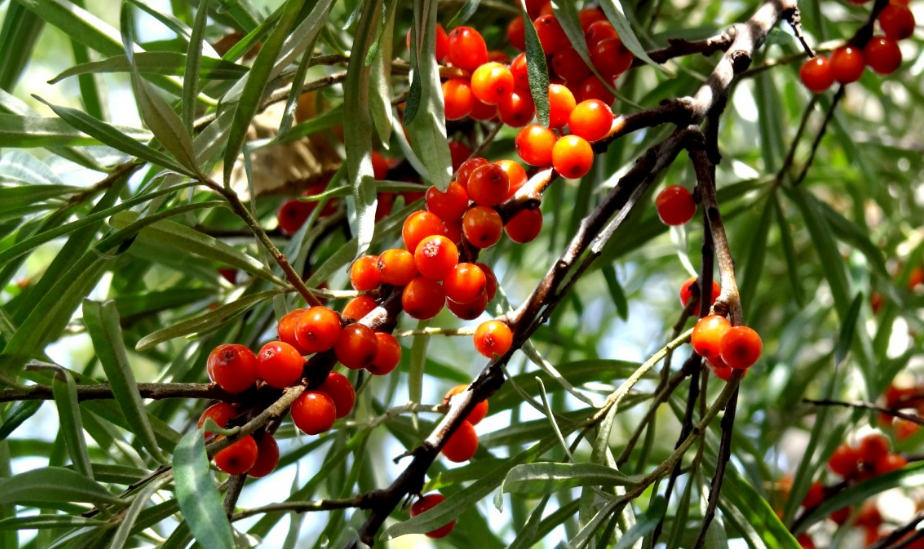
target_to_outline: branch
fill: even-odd
[[[860,401],[817,400],[811,399],[803,399],[802,402],[818,406],[838,406],[852,408],[857,408],[870,410],[896,417],[920,425],[924,425],[924,419],[916,415],[886,408],[871,403]]]
[[[235,514],[231,517],[231,521],[237,521],[254,516],[269,513],[292,511],[298,513],[335,510],[362,507],[366,502],[365,495],[345,499],[341,499],[310,501],[298,501],[278,503],[250,509],[245,509]]]
[[[792,185],[797,186],[801,184],[805,178],[810,167],[811,167],[821,140],[825,134],[828,125],[834,114],[836,108],[844,96],[846,87],[842,84],[838,88],[830,105],[826,113],[825,118],[812,144],[810,155],[798,177]]]
[[[220,400],[228,402],[240,402],[250,399],[250,391],[243,393],[228,393],[215,384],[201,383],[139,383],[138,387],[141,398],[156,400],[176,398],[189,398],[213,400]],[[22,401],[29,400],[53,400],[52,387],[45,385],[33,385],[22,389],[7,389],[0,391],[0,402]],[[109,383],[77,384],[77,391],[78,401],[109,399],[115,398]]]

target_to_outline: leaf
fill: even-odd
[[[176,222],[163,220],[152,224],[142,229],[137,235],[141,239],[181,249],[193,254],[220,262],[252,274],[277,285],[286,287],[287,283],[278,277],[260,261],[215,238]],[[132,211],[124,211],[116,214],[110,218],[109,222],[114,228],[122,229],[139,220],[140,214]]]
[[[741,298],[742,308],[747,311],[752,303],[760,277],[763,272],[769,231],[773,216],[773,208],[768,203],[764,203],[763,207],[759,208],[761,212],[759,223],[747,248],[747,254],[743,265],[739,288]]]
[[[35,116],[24,116],[9,114],[0,114],[0,147],[20,148],[81,146],[99,145],[100,141],[76,129],[69,123],[60,119]],[[112,127],[130,139],[143,139],[150,138],[151,134],[139,129],[123,127]]]
[[[771,194],[771,202],[776,213],[776,218],[780,233],[780,239],[784,257],[787,265],[786,270],[790,283],[793,297],[797,305],[804,307],[805,303],[805,299],[798,272],[800,264],[797,258],[791,233],[779,202],[776,197],[776,193]]]
[[[75,528],[91,526],[101,526],[109,523],[103,520],[88,519],[79,516],[75,516],[58,514],[41,514],[27,517],[13,517],[0,520],[0,531],[31,530],[53,529],[64,528]]]
[[[624,11],[621,0],[601,0],[600,5],[608,19],[613,25],[617,31],[620,38],[624,45],[639,59],[665,73],[670,74],[666,69],[652,60],[647,54],[645,50],[632,30]]]
[[[612,79],[603,77],[599,72],[590,57],[586,40],[575,3],[564,0],[555,0],[552,4],[555,15],[563,30],[568,38],[571,45],[579,55],[585,64],[608,90],[611,94],[616,95],[617,91],[613,83]]]
[[[94,478],[82,425],[76,386],[72,375],[65,368],[56,372],[53,378],[52,387],[55,402],[58,412],[60,427],[60,434],[63,438],[76,471],[90,479]]]
[[[415,337],[412,342],[410,352],[410,362],[408,376],[408,397],[411,402],[422,402],[423,388],[423,377],[425,369],[429,337]],[[425,329],[429,324],[429,320],[420,320],[417,324],[417,329]]]
[[[132,534],[133,527],[140,514],[144,509],[151,497],[166,484],[168,479],[162,479],[150,483],[136,494],[131,504],[124,514],[118,528],[113,536],[112,540],[109,545],[109,549],[121,549],[125,546]]]
[[[297,140],[332,128],[343,123],[343,110],[342,105],[338,105],[330,110],[296,125],[283,135],[277,135],[277,140],[281,143],[289,143]]]
[[[161,343],[172,339],[216,327],[217,323],[223,322],[229,317],[235,316],[279,294],[275,289],[241,297],[230,303],[225,304],[215,309],[149,334],[140,339],[136,345],[136,350],[141,351],[147,350]]]
[[[105,55],[117,55],[121,53],[121,44],[118,32],[109,25],[84,9],[71,3],[60,0],[20,0],[21,4],[39,16],[46,22],[64,31],[70,38],[95,50]]]
[[[0,441],[4,440],[24,422],[30,418],[40,409],[43,402],[42,400],[25,400],[14,403],[7,412],[0,428]]]
[[[31,184],[64,184],[57,175],[44,162],[25,152],[15,150],[4,153],[0,160],[0,179],[7,177]]]
[[[181,117],[187,131],[192,132],[196,111],[196,98],[198,94],[198,84],[200,77],[214,79],[218,77],[209,74],[207,66],[213,62],[228,63],[223,60],[217,60],[202,57],[203,41],[206,28],[209,0],[203,0],[198,8],[186,56]],[[142,71],[140,55],[135,55],[134,66],[136,70]],[[247,72],[245,68],[238,78],[242,77]]]
[[[667,500],[661,496],[656,496],[645,513],[639,518],[635,524],[624,533],[620,538],[614,549],[629,549],[638,541],[654,530],[654,529],[664,516],[667,510]]]
[[[638,479],[630,477],[608,466],[594,463],[564,463],[544,462],[515,466],[507,475],[504,481],[503,492],[534,495],[550,494],[562,490],[582,486],[629,486],[638,484]]]
[[[399,1],[393,0],[388,5],[375,56],[372,65],[370,79],[370,107],[375,127],[379,140],[387,150],[394,120],[391,102],[391,66],[392,60],[395,17]]]
[[[541,125],[548,127],[549,123],[549,97],[548,93],[549,81],[548,69],[546,62],[546,55],[539,40],[533,21],[526,12],[525,4],[520,6],[524,22],[525,46],[528,79],[530,90],[536,109],[536,115]]]
[[[780,520],[770,505],[746,480],[741,477],[734,467],[728,467],[725,472],[722,496],[719,501],[723,508],[731,507],[736,509],[744,516],[746,520],[758,533],[768,549],[799,549],[800,545],[786,527]]]
[[[857,322],[863,301],[863,293],[859,291],[853,300],[841,327],[835,349],[835,364],[838,365],[842,364],[852,344],[853,339],[856,332]]]
[[[163,463],[168,463],[167,457],[161,452],[148,419],[148,414],[144,406],[124,345],[119,315],[114,302],[110,300],[102,303],[86,299],[83,303],[84,322],[91,337],[95,351],[113,391],[114,397],[131,429],[139,441],[153,457]]]
[[[0,36],[0,51],[5,52],[0,61],[0,90],[13,90],[28,62],[44,25],[44,20],[28,10],[20,2],[11,2],[7,8]]]
[[[189,63],[197,57],[175,52],[158,51],[156,52],[135,52],[133,55],[138,72],[142,74],[153,74],[177,76],[189,75]],[[126,54],[110,56],[103,60],[75,65],[63,71],[47,82],[54,85],[67,78],[86,74],[131,72],[133,66]],[[213,80],[236,80],[247,74],[247,67],[223,60],[210,57],[201,57],[201,47],[198,52],[200,65],[199,76]],[[195,105],[196,92],[193,96],[192,104]],[[184,95],[184,103],[188,100],[188,96]]]
[[[117,504],[123,502],[96,482],[72,470],[60,467],[45,467],[24,472],[0,482],[0,504],[50,503],[83,502],[98,504]]]
[[[234,549],[232,530],[224,511],[219,493],[212,480],[205,451],[203,430],[198,429],[190,431],[183,436],[175,450],[173,461],[177,499],[184,518],[195,538],[203,547],[218,549]]]

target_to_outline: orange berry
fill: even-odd
[[[330,429],[335,421],[337,412],[334,401],[327,393],[319,391],[304,391],[295,401],[290,410],[294,424],[301,430],[309,435],[317,435]]]
[[[690,221],[696,213],[696,205],[689,191],[684,187],[680,185],[671,185],[662,190],[656,198],[656,209],[661,220],[664,224],[672,226],[682,225]]]
[[[377,268],[383,282],[396,286],[404,286],[416,277],[418,274],[413,254],[407,250],[401,249],[391,249],[385,251],[378,257]]]
[[[875,463],[874,469],[875,475],[881,475],[902,469],[907,465],[907,460],[903,457],[897,454],[888,453],[883,456]]]
[[[476,206],[469,209],[463,217],[462,224],[462,231],[466,241],[476,247],[484,249],[494,245],[498,242],[503,232],[503,221],[499,214],[492,208],[484,206]]]
[[[467,160],[461,165],[457,172],[456,178],[458,183],[467,194],[467,186],[472,173],[478,168],[489,163],[487,159],[479,157],[475,157]]]
[[[375,299],[367,295],[363,295],[355,298],[348,302],[343,311],[342,315],[345,319],[357,321],[363,318],[377,307]]]
[[[726,331],[720,340],[721,356],[728,366],[737,369],[746,369],[753,365],[760,356],[762,349],[762,341],[756,331],[746,326],[735,326]]]
[[[914,15],[907,5],[902,5],[892,2],[881,11],[878,17],[879,24],[882,31],[889,38],[896,41],[905,39],[913,35],[916,23]]]
[[[447,299],[446,304],[451,313],[461,320],[473,320],[482,315],[485,311],[489,300],[487,292],[483,290],[471,301],[464,303],[457,302],[453,300]]]
[[[302,314],[308,311],[308,308],[299,308],[285,314],[278,323],[277,327],[278,339],[283,342],[287,343],[295,348],[301,355],[310,354],[298,344],[296,337],[296,330],[297,324]]]
[[[222,344],[213,349],[209,355],[207,362],[207,372],[210,379],[224,390],[230,393],[240,393],[253,386],[257,377],[257,358],[249,348],[238,344]]]
[[[699,277],[693,276],[685,281],[680,290],[680,301],[685,308],[693,297],[693,289],[697,283]],[[713,280],[712,285],[712,290],[711,294],[710,305],[714,304],[720,295],[721,293],[721,288],[717,282]],[[694,313],[698,313],[698,300],[693,308]]]
[[[608,134],[613,124],[613,113],[607,104],[597,99],[588,99],[576,105],[569,118],[569,126],[571,133],[590,141],[595,141],[604,137]]]
[[[831,56],[831,66],[832,72],[836,81],[842,84],[846,84],[854,82],[860,79],[865,68],[865,61],[862,51],[849,45],[835,49]]]
[[[381,332],[376,332],[375,336],[377,340],[377,351],[372,363],[365,368],[374,375],[386,375],[395,369],[398,365],[400,361],[402,351],[400,345],[394,337],[390,334]]]
[[[574,48],[569,46],[559,50],[553,57],[551,65],[557,75],[569,82],[580,82],[587,78],[591,73],[590,69]]]
[[[448,35],[440,24],[436,24],[436,33],[435,54],[437,61],[442,61],[448,53],[449,43]],[[406,41],[409,50],[411,47],[411,31],[409,28]]]
[[[820,482],[816,480],[810,486],[803,500],[802,505],[806,510],[815,508],[822,503],[825,497],[824,488]]]
[[[415,252],[414,257],[418,272],[425,277],[434,280],[442,280],[458,264],[459,254],[457,246],[449,239],[442,235],[435,235],[426,238],[420,242]]]
[[[480,101],[476,98],[474,102],[472,110],[469,115],[472,119],[482,121],[487,121],[495,119],[498,115],[498,110],[496,105],[484,103]]]
[[[510,184],[506,171],[500,165],[489,163],[476,168],[470,175],[467,187],[468,197],[477,204],[483,206],[493,206],[501,203],[508,195]],[[465,212],[464,207],[459,217]]]
[[[631,67],[634,58],[631,52],[627,49],[619,38],[610,38],[598,42],[590,51],[590,57],[592,62],[602,76],[612,78],[619,76]]]
[[[514,242],[522,244],[530,242],[536,238],[541,231],[543,218],[541,210],[537,209],[525,209],[516,214],[505,224],[504,229],[508,237]]]
[[[487,265],[483,263],[475,263],[484,273],[486,277],[486,282],[485,287],[489,301],[493,299],[496,293],[498,286],[498,281],[492,269]]]
[[[615,99],[615,97],[596,76],[592,75],[581,82],[579,88],[580,92],[576,98],[585,101],[594,99],[601,101],[607,105],[611,105]]]
[[[550,164],[552,160],[552,151],[557,139],[555,133],[551,130],[536,124],[532,124],[523,128],[517,135],[515,139],[515,148],[520,157],[527,163],[534,166],[544,166]]]
[[[490,359],[496,355],[503,356],[510,350],[513,340],[513,334],[509,327],[503,322],[496,320],[489,320],[478,326],[473,337],[474,345],[477,351],[484,356]]]
[[[514,86],[514,78],[509,68],[502,64],[495,62],[488,62],[478,67],[471,76],[471,88],[475,97],[482,102],[491,105],[495,105],[502,99],[512,93]]]
[[[579,11],[579,20],[582,28],[582,32],[586,33],[592,24],[598,21],[606,21],[606,17],[600,8],[592,7],[594,8],[585,8]]]
[[[520,164],[511,160],[504,159],[493,162],[502,168],[508,177],[509,183],[509,187],[506,198],[512,197],[516,192],[526,184],[528,180],[526,172]]]
[[[815,57],[806,61],[800,68],[800,77],[806,88],[815,93],[820,93],[825,91],[831,87],[835,80],[830,61],[827,57],[820,55],[816,55]]]
[[[469,414],[465,420],[474,426],[481,422],[487,415],[489,406],[487,400],[484,400],[477,403]],[[447,392],[443,400],[443,404],[449,404],[452,397],[456,395],[464,392],[468,389],[468,385],[462,384],[454,387]]]
[[[881,458],[889,452],[890,446],[889,440],[883,435],[879,433],[872,433],[865,436],[860,442],[858,446],[858,451],[860,459],[864,464],[873,465]]]
[[[718,315],[709,315],[700,319],[695,326],[692,333],[691,343],[695,352],[705,358],[717,357],[720,356],[722,338],[731,327],[728,320]]]
[[[198,428],[202,428],[207,419],[212,419],[220,428],[225,428],[230,420],[236,417],[239,412],[231,403],[219,402],[211,406],[204,411],[198,422]],[[204,436],[207,437],[214,433],[205,430]]]
[[[570,115],[576,106],[576,102],[572,93],[566,86],[559,84],[549,84],[549,109],[550,127],[560,129],[569,123]]]
[[[461,219],[457,221],[443,222],[443,236],[446,236],[452,242],[458,245],[462,239]]]
[[[252,468],[248,471],[248,475],[254,478],[262,478],[274,471],[279,461],[279,449],[274,437],[268,433],[264,433],[257,444],[257,458]]]
[[[552,164],[556,171],[567,179],[579,179],[588,173],[593,164],[594,154],[592,147],[585,139],[576,135],[566,135],[557,141],[553,147]]]
[[[585,37],[588,50],[589,52],[599,43],[604,40],[611,39],[619,39],[616,29],[606,20],[604,19],[590,24],[585,31]]]
[[[475,97],[468,81],[460,79],[450,79],[442,84],[442,91],[444,99],[445,120],[457,120],[468,116],[474,108]]]
[[[376,355],[377,349],[377,339],[373,330],[367,326],[355,322],[343,328],[341,335],[334,348],[338,361],[348,368],[356,370],[365,368],[372,363]]]
[[[300,201],[296,199],[291,199],[284,202],[280,207],[277,214],[279,230],[286,235],[292,235],[296,233],[306,221],[316,206],[316,203]]]
[[[525,51],[525,24],[522,16],[516,16],[508,25],[506,31],[507,39],[514,48],[521,51]]]
[[[332,348],[339,338],[341,331],[341,320],[337,313],[326,307],[317,306],[311,308],[301,316],[296,328],[296,338],[301,347],[311,353],[326,351]]]
[[[900,418],[894,418],[894,422],[893,424],[898,440],[902,441],[916,434],[921,427],[919,424]]]
[[[554,15],[542,15],[533,21],[540,43],[545,54],[550,55],[562,46],[568,44],[568,40],[560,24]]]
[[[455,66],[472,72],[488,61],[488,52],[486,44],[481,34],[471,27],[460,26],[455,28],[449,33],[448,54],[449,61]]]
[[[252,436],[248,435],[243,437],[226,448],[218,452],[214,457],[215,465],[224,472],[231,475],[240,475],[246,473],[253,467],[257,460],[258,454],[258,447]]]
[[[418,211],[411,214],[405,221],[402,230],[403,241],[406,249],[412,252],[415,251],[420,241],[429,236],[442,234],[443,230],[442,220],[434,214],[426,211]]]
[[[379,287],[382,281],[377,265],[378,258],[376,256],[366,255],[355,260],[351,266],[350,271],[350,281],[353,288],[358,291],[366,291],[373,290]]]
[[[325,380],[317,389],[319,391],[329,396],[334,403],[336,412],[335,416],[338,420],[348,415],[352,409],[355,403],[355,391],[348,378],[341,374],[336,372],[330,372]]]
[[[501,100],[498,104],[498,116],[503,123],[511,127],[522,127],[529,123],[534,117],[535,113],[535,106],[531,95],[529,91],[519,90],[515,90],[511,95]]]
[[[425,320],[435,317],[445,305],[445,292],[440,284],[428,278],[418,277],[406,285],[402,293],[402,306],[405,312],[414,319]]]
[[[828,468],[845,479],[849,479],[859,472],[860,461],[861,457],[857,449],[847,444],[841,444],[834,451],[828,461]]]
[[[891,74],[899,68],[902,62],[902,56],[901,51],[896,42],[891,38],[879,36],[878,38],[874,36],[864,49],[864,57],[868,66],[876,73],[882,75],[886,75]]]
[[[430,509],[445,500],[444,496],[435,493],[426,495],[420,498],[412,504],[410,511],[410,516],[414,517]],[[425,534],[429,537],[436,539],[445,537],[452,531],[456,524],[454,520],[436,529]]]
[[[460,303],[468,303],[476,299],[485,288],[486,280],[486,276],[480,267],[472,263],[459,263],[443,278],[443,288],[447,298]]]
[[[525,53],[520,53],[511,61],[510,66],[511,73],[514,78],[515,91],[525,92],[528,94],[530,90],[528,76],[528,62]]]
[[[278,341],[274,341],[263,346],[257,356],[258,360],[258,377],[267,384],[275,388],[282,389],[296,384],[301,378],[303,374],[305,361],[298,350],[286,343]]]
[[[473,426],[468,421],[463,421],[458,428],[447,440],[441,451],[446,458],[452,462],[459,463],[470,460],[476,452],[478,447],[478,436]]]

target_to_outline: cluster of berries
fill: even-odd
[[[924,385],[902,387],[892,384],[885,391],[883,397],[883,406],[887,409],[893,411],[903,411],[913,413],[924,414]],[[920,430],[921,426],[913,422],[890,414],[880,413],[878,419],[881,428],[893,428],[897,440],[904,440],[914,435]]]
[[[878,17],[879,27],[883,34],[873,36],[863,49],[850,44],[835,49],[829,58],[819,55],[805,62],[800,69],[800,76],[804,85],[814,93],[824,92],[836,81],[841,84],[847,84],[859,80],[867,66],[880,75],[892,74],[902,64],[902,54],[897,42],[912,36],[915,26],[915,18],[908,6],[908,0],[893,0],[880,13]],[[851,3],[861,4],[865,2],[851,0]]]
[[[743,325],[733,327],[726,318],[715,313],[701,318],[694,327],[691,338],[691,343],[695,352],[706,360],[709,366],[718,378],[728,381],[734,370],[746,370],[758,360],[762,351],[762,340],[755,330]]]

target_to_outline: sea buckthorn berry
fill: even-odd
[[[722,360],[721,357],[712,357],[707,359],[707,363],[710,369],[716,377],[726,382],[730,380],[735,371]]]
[[[467,421],[463,421],[452,435],[447,440],[441,451],[446,458],[451,461],[457,463],[461,463],[469,460],[474,456],[477,451],[478,445],[478,437],[473,425]]]
[[[913,13],[906,5],[902,5],[892,2],[881,11],[878,17],[880,27],[883,33],[888,37],[896,41],[905,39],[909,37],[913,34],[915,27],[915,19]]]
[[[480,267],[472,263],[458,263],[449,274],[444,277],[443,284],[443,288],[447,298],[458,303],[468,303],[478,298],[479,294],[485,289],[486,280],[486,276]]]
[[[456,120],[461,119],[469,115],[473,109],[475,99],[468,81],[460,79],[450,79],[442,84],[442,91],[444,99],[444,108],[446,120]]]
[[[281,389],[294,385],[302,377],[305,361],[299,351],[289,344],[279,341],[274,341],[263,346],[258,354],[258,377],[272,387]]]
[[[854,524],[868,529],[872,528],[873,529],[877,528],[883,523],[883,518],[876,504],[867,500],[862,506]]]
[[[458,141],[449,141],[449,147],[453,172],[457,171],[466,160],[470,157],[472,152],[470,148],[464,144]]]
[[[545,54],[550,55],[563,45],[567,44],[568,40],[560,24],[554,15],[542,15],[533,21],[540,43]]]
[[[330,372],[327,377],[317,389],[331,398],[335,406],[337,420],[346,416],[352,411],[355,402],[355,391],[352,385],[346,376],[336,372]]]
[[[478,167],[469,178],[467,187],[468,197],[478,205],[485,206],[493,206],[501,203],[508,195],[510,184],[506,171],[500,166],[494,163],[490,163]],[[459,217],[464,213],[464,207]]]
[[[735,369],[746,369],[753,365],[759,358],[762,350],[762,341],[756,331],[746,326],[735,326],[728,330],[722,338],[720,343],[722,359],[731,367]]]
[[[816,545],[814,544],[813,539],[810,534],[802,534],[797,537],[797,541],[802,549],[816,549]]]
[[[498,115],[498,110],[496,105],[489,104],[481,102],[476,98],[474,102],[472,110],[469,115],[472,119],[482,121],[487,121],[495,119]]]
[[[520,164],[511,160],[504,159],[493,162],[497,165],[501,167],[508,176],[509,184],[508,192],[506,198],[512,197],[516,192],[526,184],[528,180],[526,172]]]
[[[209,378],[227,392],[232,393],[239,393],[249,388],[255,383],[257,376],[257,359],[253,352],[245,346],[237,344],[222,344],[212,350],[207,361],[207,371]]]
[[[846,84],[854,82],[860,79],[865,68],[865,62],[862,51],[854,47],[848,45],[835,49],[831,56],[831,66],[832,72],[836,81],[842,84]]]
[[[514,48],[521,51],[525,51],[525,23],[522,16],[518,16],[511,20],[506,29],[506,35],[509,42]]]
[[[884,455],[875,463],[874,470],[875,475],[880,475],[903,469],[907,464],[907,460],[903,457],[897,454],[888,453]]]
[[[731,327],[729,321],[723,317],[718,315],[709,315],[700,319],[695,326],[692,333],[691,341],[694,351],[701,356],[705,358],[718,357],[721,351],[721,342],[722,338]]]
[[[466,303],[461,303],[448,299],[446,300],[447,307],[453,315],[462,320],[474,320],[480,316],[485,312],[488,302],[487,292],[483,290],[474,300]]]
[[[353,288],[358,291],[367,291],[376,289],[381,285],[382,281],[377,265],[378,257],[366,255],[359,258],[351,264],[350,273],[350,281]]]
[[[474,246],[482,249],[490,247],[498,242],[503,232],[503,221],[499,214],[492,208],[481,206],[476,206],[469,209],[463,217],[462,224],[462,230],[465,240]]]
[[[591,70],[573,47],[565,47],[553,55],[551,64],[556,74],[563,79],[569,82],[579,82],[584,80],[591,74]]]
[[[542,10],[548,2],[548,0],[524,0],[525,6],[528,14],[530,18],[535,18],[540,16]]]
[[[389,216],[392,212],[394,200],[394,193],[377,193],[377,198],[376,209],[374,219],[376,223]]]
[[[375,299],[367,295],[361,295],[348,302],[343,311],[342,316],[346,319],[357,321],[363,318],[378,306]]]
[[[859,472],[860,460],[860,455],[857,449],[847,444],[841,444],[834,451],[828,461],[828,468],[845,479],[849,479]]]
[[[696,213],[696,205],[689,191],[684,187],[680,185],[671,185],[662,190],[655,199],[656,207],[659,217],[664,224],[673,226],[678,225],[682,225],[690,221]]]
[[[379,180],[387,179],[387,174],[389,170],[389,163],[380,153],[373,151],[371,155],[371,161],[374,175],[374,179]]]
[[[306,221],[316,206],[316,203],[300,201],[296,199],[291,199],[284,202],[280,207],[277,214],[279,230],[286,235],[292,235],[296,233]]]
[[[290,410],[294,424],[301,430],[309,435],[316,435],[329,430],[332,426],[336,418],[337,412],[334,400],[327,393],[317,390],[303,392],[295,401]]]
[[[802,502],[802,506],[807,510],[819,506],[824,500],[825,496],[823,487],[820,481],[815,480],[810,486]]]
[[[254,478],[262,478],[274,471],[279,462],[279,449],[274,437],[268,433],[264,433],[257,444],[258,453],[256,461],[252,468],[248,471],[248,475]]]
[[[693,290],[698,280],[698,276],[694,276],[687,279],[681,287],[680,292],[680,301],[685,308],[693,297]],[[721,288],[717,282],[713,280],[712,285],[712,289],[710,301],[710,305],[714,304],[720,295],[721,293]],[[697,312],[698,300],[694,306],[694,312]]]
[[[579,87],[580,94],[576,94],[576,98],[585,101],[594,99],[601,101],[607,105],[611,105],[615,99],[615,97],[596,76],[592,75],[582,81]]]
[[[437,61],[442,61],[448,53],[449,43],[448,35],[440,24],[436,24],[436,33],[435,54]],[[407,35],[406,42],[408,49],[411,49],[411,29],[409,29]]]
[[[308,311],[308,308],[299,308],[285,314],[278,323],[277,327],[278,339],[283,342],[287,343],[295,348],[302,356],[309,353],[299,345],[296,338],[296,327],[301,315]]]
[[[527,163],[534,166],[544,166],[550,164],[552,160],[552,150],[557,140],[555,133],[549,129],[536,124],[532,124],[523,128],[517,135],[515,141],[515,147],[520,157]]]
[[[530,242],[536,238],[541,231],[542,225],[542,212],[538,209],[524,209],[516,214],[505,224],[504,229],[508,237],[514,242],[522,244]]]
[[[590,51],[590,57],[592,62],[602,76],[609,77],[616,77],[620,75],[630,68],[634,58],[632,54],[623,44],[619,38],[611,38],[598,42]]]
[[[576,101],[573,94],[566,86],[559,84],[549,84],[549,109],[550,127],[555,128],[562,128],[569,123],[570,116],[576,105]]]
[[[401,357],[401,347],[397,340],[389,333],[378,332],[374,334],[378,343],[376,355],[371,364],[365,368],[374,375],[386,375],[395,369],[399,364]]]
[[[410,516],[414,517],[432,508],[445,500],[444,496],[435,493],[423,496],[412,504],[410,511]],[[446,536],[452,531],[456,524],[455,519],[445,525],[426,533],[427,536],[434,539],[442,538]]]
[[[529,90],[515,90],[511,95],[501,100],[498,104],[498,116],[503,123],[511,127],[522,127],[529,123],[534,117],[535,113],[535,105]]]
[[[913,422],[899,418],[894,418],[893,426],[897,437],[900,442],[914,435],[919,431],[921,426]]]
[[[402,306],[405,312],[414,319],[425,320],[435,317],[442,309],[445,303],[445,292],[440,284],[428,278],[418,277],[411,281],[404,289],[402,293]]]
[[[607,104],[600,100],[590,99],[576,105],[569,118],[569,126],[571,133],[590,141],[595,141],[607,135],[612,127],[613,123],[613,113]]]
[[[376,355],[377,349],[377,339],[373,330],[367,326],[355,322],[343,328],[341,335],[334,348],[338,361],[348,368],[356,370],[365,368],[372,363]]]
[[[915,291],[918,285],[924,285],[924,267],[917,266],[912,269],[909,274],[907,282],[907,288],[911,291]]]
[[[237,284],[237,276],[238,270],[230,268],[218,268],[217,270],[220,275],[231,284]]]
[[[858,452],[861,460],[864,464],[873,465],[883,456],[889,453],[890,445],[889,440],[883,435],[879,433],[871,433],[862,438],[858,445]]]
[[[874,36],[864,49],[864,57],[868,66],[876,73],[882,75],[886,75],[891,74],[900,67],[902,60],[902,56],[901,51],[896,42],[891,38],[879,36]]]
[[[830,519],[838,525],[842,525],[846,523],[852,513],[852,507],[848,506],[837,510],[831,513],[828,517]]]
[[[462,240],[462,233],[461,220],[456,221],[443,222],[443,236],[445,236],[452,242],[458,245]]]
[[[488,301],[493,300],[496,294],[498,287],[498,282],[496,276],[493,271],[488,265],[479,262],[475,264],[485,273],[486,281],[485,288],[487,293]]]
[[[806,88],[815,93],[820,93],[829,89],[834,82],[834,76],[829,59],[821,55],[816,55],[815,57],[806,61],[800,69],[800,77]]]
[[[520,53],[510,62],[510,70],[514,80],[515,89],[523,91],[529,92],[528,69],[528,63],[525,53]]]
[[[256,463],[258,456],[258,447],[252,436],[247,435],[217,453],[214,457],[215,465],[224,472],[230,475],[240,475],[248,472]]]
[[[456,174],[457,183],[467,192],[467,186],[471,175],[477,168],[490,163],[487,159],[480,157],[475,157],[467,160],[461,165]]]
[[[418,244],[425,238],[429,236],[442,234],[443,228],[441,219],[435,214],[425,211],[418,211],[413,213],[405,220],[402,231],[403,241],[406,249],[412,252],[416,250]]]
[[[471,88],[475,98],[485,103],[495,105],[503,98],[512,93],[514,86],[513,76],[509,68],[497,62],[488,62],[478,67],[474,72],[471,79]]]
[[[478,352],[489,359],[496,355],[502,356],[508,352],[512,345],[513,335],[509,327],[503,322],[496,320],[488,320],[477,327],[473,338],[475,347]]]
[[[465,419],[469,423],[474,426],[481,422],[487,415],[489,406],[487,400],[484,400],[477,403],[473,409]],[[443,404],[449,404],[452,397],[466,391],[468,386],[464,384],[453,387],[453,388],[448,391],[443,400]]]
[[[326,307],[317,306],[311,308],[301,316],[296,327],[296,337],[299,345],[309,353],[326,351],[332,348],[339,338],[341,333],[341,320],[337,313]]]
[[[219,402],[206,409],[200,417],[198,424],[198,428],[202,428],[207,419],[212,419],[220,428],[225,428],[228,422],[238,415],[238,410],[231,403]],[[211,432],[205,431],[204,436],[207,437],[211,435]]]
[[[598,8],[585,8],[579,11],[579,19],[583,32],[586,33],[592,24],[598,21],[606,21],[606,15]]]
[[[566,135],[557,141],[553,149],[552,164],[556,171],[567,179],[578,179],[588,173],[593,164],[594,156],[593,149],[586,139],[575,135]]]
[[[442,280],[458,264],[459,254],[457,246],[449,239],[442,235],[435,235],[426,238],[420,242],[414,254],[415,263],[420,274],[425,277],[434,280]]]
[[[589,51],[593,49],[599,42],[609,39],[618,39],[619,35],[613,26],[609,22],[604,19],[589,25],[585,32],[585,37],[587,45]]]
[[[396,286],[404,286],[416,277],[418,274],[414,257],[412,253],[403,249],[391,249],[381,253],[378,259],[377,267],[383,282]]]
[[[488,61],[488,52],[486,44],[481,34],[471,27],[460,26],[452,30],[449,35],[449,43],[448,58],[453,65],[472,72]]]

